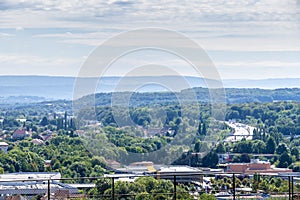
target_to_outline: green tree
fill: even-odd
[[[202,164],[204,167],[208,167],[215,168],[217,166],[219,159],[217,153],[213,152],[209,152],[206,156],[204,156],[202,160]]]
[[[277,167],[282,168],[287,168],[292,162],[292,157],[286,152],[285,152],[281,154],[279,158],[279,162],[277,166]]]
[[[299,160],[299,152],[298,148],[294,147],[291,149],[291,155],[295,156],[296,160]]]
[[[197,134],[200,135],[202,134],[202,123],[203,122],[199,121],[198,129],[197,130]]]
[[[195,144],[194,151],[196,152],[200,152],[201,148],[201,144],[200,140],[197,140]]]
[[[67,110],[64,115],[64,129],[67,130],[67,122],[68,124],[67,119]]]
[[[269,137],[266,144],[266,148],[265,152],[271,154],[273,154],[275,151],[276,145],[275,141],[273,137]]]
[[[206,125],[207,127],[206,123],[203,123],[202,128],[201,135],[206,135],[207,133],[207,129]]]
[[[253,177],[252,189],[254,192],[258,192],[257,191],[259,187],[259,183],[261,182],[261,178],[259,174],[255,173]]]
[[[286,144],[282,143],[276,148],[276,153],[280,155],[286,152],[287,154],[288,150]]]
[[[260,154],[261,153],[265,153],[266,149],[266,145],[265,142],[264,142],[261,140],[255,140],[257,141],[252,141],[252,153],[256,153]]]
[[[46,118],[48,117],[43,117],[40,123],[41,126],[47,126],[49,123],[48,119]]]
[[[246,163],[250,163],[250,156],[249,155],[245,153],[246,154],[242,154],[240,160],[240,162]]]
[[[219,142],[216,148],[216,153],[226,153],[226,148],[223,143],[220,142],[220,144]]]
[[[214,195],[206,194],[202,194],[200,197],[201,200],[216,200],[215,196]]]
[[[247,140],[243,140],[235,144],[234,149],[233,147],[233,152],[238,153],[252,153],[253,149],[252,146],[252,142]]]
[[[0,167],[0,174],[4,174],[5,171],[4,171],[3,167]]]
[[[97,193],[102,195],[104,194],[106,190],[110,189],[112,184],[111,181],[112,180],[108,178],[104,178],[102,179],[98,179],[96,183],[96,187]]]
[[[260,132],[255,128],[253,131],[253,140],[260,140],[261,138]]]

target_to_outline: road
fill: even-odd
[[[226,142],[230,142],[241,141],[244,137],[247,140],[252,140],[253,136],[253,131],[255,128],[256,127],[249,126],[245,124],[227,121],[225,123],[235,131],[229,136],[225,139]]]

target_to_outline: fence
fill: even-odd
[[[39,199],[43,200],[58,199],[107,199],[111,200],[124,199],[136,199],[138,195],[140,199],[146,199],[150,196],[154,197],[163,196],[163,199],[171,199],[176,200],[185,193],[194,196],[194,198],[199,198],[199,194],[204,193],[214,194],[219,199],[233,199],[248,198],[252,199],[273,197],[288,199],[300,199],[300,188],[298,183],[300,180],[300,174],[292,173],[279,175],[259,174],[249,177],[251,181],[247,188],[247,183],[240,184],[248,177],[242,174],[228,173],[165,173],[163,174],[139,175],[132,175],[128,174],[122,175],[108,175],[101,177],[66,178],[42,180],[43,179],[11,180],[0,180],[0,199],[9,199],[13,200],[20,199]],[[139,194],[134,192],[122,193],[116,191],[116,185],[119,180],[127,178],[127,181],[131,182],[135,179],[140,177],[153,177],[156,179],[169,180],[172,184],[172,190],[156,193],[143,193]],[[93,194],[90,191],[98,187],[96,184],[98,180],[108,180],[107,188],[110,192]],[[271,191],[269,187],[271,186],[273,180],[280,182],[282,180],[284,184],[281,191]],[[255,184],[261,184],[265,182],[269,180],[267,187],[262,190],[260,187],[255,188]],[[194,186],[194,190],[182,190],[181,184]],[[211,179],[210,184],[206,184],[209,179]]]

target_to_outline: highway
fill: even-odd
[[[225,123],[234,130],[232,134],[225,139],[226,142],[232,142],[241,141],[244,137],[247,140],[252,140],[253,136],[253,132],[255,128],[256,127],[249,126],[245,124],[233,122],[230,122],[226,121]]]

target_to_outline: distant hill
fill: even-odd
[[[67,99],[68,100],[72,99],[73,96],[74,84],[77,78],[73,77],[63,77],[41,76],[0,76],[0,99],[1,103],[18,102],[37,102],[47,100]],[[264,89],[287,88],[300,88],[300,78],[298,79],[276,79],[254,80],[224,80],[223,83],[224,87],[229,88],[259,88]],[[154,83],[163,81],[165,83],[171,84],[176,90],[178,92],[187,88],[179,84],[178,83],[178,77],[174,76],[168,76],[154,77],[148,76],[150,77],[127,77],[123,79],[125,84],[122,85],[124,91],[131,86],[141,82],[150,82]],[[96,89],[96,93],[106,93],[113,92],[116,86],[123,77],[105,77],[100,80],[98,88]],[[185,78],[191,87],[200,87],[204,88],[207,87],[206,82],[209,81],[214,81],[201,78],[186,76]],[[146,87],[140,89],[139,92],[156,92],[167,91],[167,89],[155,84],[151,84]],[[243,97],[238,97],[239,94],[233,94],[237,91],[232,91],[228,93],[230,99],[240,99]],[[249,90],[245,89],[244,92],[251,96],[254,91],[260,91],[258,90]],[[98,80],[97,78],[84,78],[85,81]],[[266,97],[271,92],[265,91]],[[244,99],[248,97],[245,95]]]
[[[291,88],[275,89],[271,90],[252,88],[227,88],[225,90],[226,100],[225,98],[226,103],[243,103],[256,102],[263,103],[281,101],[293,101],[300,102],[300,88]],[[194,88],[192,89],[187,89],[180,92],[173,93],[169,92],[160,92],[138,93],[133,93],[130,99],[130,105],[137,106],[142,105],[168,103],[176,103],[180,101],[188,102],[195,99],[190,99],[190,92],[196,93],[196,97],[199,102],[210,102],[211,100],[210,94],[208,88]],[[110,93],[97,93],[95,102],[97,106],[110,106],[112,94]],[[123,97],[126,96],[126,92],[114,94],[117,102],[122,102]],[[81,103],[90,100],[88,97],[84,97]],[[124,102],[127,106],[127,102]],[[120,99],[120,101],[117,100]]]
[[[43,97],[49,99],[71,99],[72,95],[74,80],[76,80],[72,77],[59,77],[37,76],[0,76],[0,96],[4,97],[15,96],[36,96]]]
[[[286,88],[299,88],[300,86],[300,78],[278,78],[276,79],[271,79],[251,80],[242,80],[238,79],[234,80],[225,80],[223,83],[225,88],[254,88],[267,89]]]
[[[264,103],[280,101],[291,101],[300,102],[300,88],[298,88],[288,89],[290,88],[269,90],[252,88],[227,88],[226,91],[226,102],[230,104],[249,103],[251,102]],[[191,89],[187,89],[180,92],[173,93],[169,92],[158,92],[136,93],[131,94],[130,102],[124,102],[126,106],[128,105],[134,106],[157,105],[163,104],[164,105],[174,105],[179,103],[177,97],[181,97],[185,103],[190,101],[188,93],[192,92],[196,94],[197,99],[199,102],[208,103],[210,102],[210,97],[209,92],[207,88],[195,88]],[[95,102],[96,106],[111,106],[112,94],[117,102],[123,102],[124,98],[129,93],[125,92],[120,92],[118,93],[98,93],[95,95],[89,95],[82,98],[77,102],[75,102],[77,106],[86,105],[94,105],[89,103]],[[19,104],[4,105],[0,103],[0,107],[15,108],[21,109],[26,108],[31,108],[35,109],[39,108],[52,109],[62,111],[66,110],[71,111],[72,109],[72,101],[62,100],[55,100],[51,101],[45,101],[37,103],[26,104],[18,103]]]

